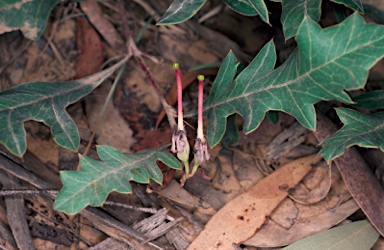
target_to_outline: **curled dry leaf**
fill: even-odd
[[[311,165],[320,161],[321,157],[316,155],[312,155],[292,162],[280,168],[270,175],[263,179],[247,192],[235,198],[220,210],[212,218],[206,225],[204,229],[192,243],[188,249],[192,250],[196,249],[232,249],[232,243],[238,244],[244,242],[254,234],[264,223],[266,219],[288,194],[289,189],[293,187],[299,183],[311,169]]]

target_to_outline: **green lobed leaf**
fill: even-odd
[[[363,5],[361,4],[360,0],[332,0],[333,2],[345,5],[346,6],[361,13],[365,12],[364,11]]]
[[[353,222],[345,225],[344,225],[333,228],[305,238],[292,244],[289,246],[281,249],[288,250],[326,250],[357,249],[370,249],[376,242],[380,235],[371,224],[367,220]]]
[[[35,40],[39,39],[45,29],[47,20],[50,13],[55,5],[61,1],[59,0],[32,0],[28,1],[22,0],[2,0],[0,3],[0,34],[20,29],[24,35],[26,37],[30,39]]]
[[[97,146],[97,153],[102,161],[97,161],[85,156],[80,156],[80,163],[83,168],[79,171],[61,171],[60,176],[63,183],[63,187],[56,198],[54,205],[55,209],[62,211],[68,214],[76,214],[89,205],[94,206],[101,206],[105,201],[109,193],[113,191],[127,194],[133,192],[129,181],[133,181],[141,183],[149,183],[150,179],[160,184],[162,183],[162,174],[155,162],[159,160],[168,166],[175,169],[180,169],[182,164],[171,154],[165,151],[167,146],[164,146],[139,152],[134,154],[123,154],[116,149],[108,146]]]
[[[205,3],[208,0],[175,0],[169,7],[162,17],[158,20],[157,24],[160,25],[176,24],[187,20],[197,13]]]
[[[355,104],[351,104],[351,106],[352,106],[365,109],[375,109],[384,108],[384,90],[379,90],[375,91],[372,91],[358,96],[352,99],[355,103],[356,102]]]
[[[320,20],[321,10],[321,6],[322,0],[282,0],[282,9],[281,22],[283,26],[283,30],[284,34],[286,40],[296,35],[296,33],[300,25],[303,20],[305,15],[309,16],[313,20],[317,22]]]
[[[369,69],[384,56],[384,27],[376,24],[365,24],[361,16],[355,13],[339,24],[329,28],[323,29],[316,23],[308,18],[304,18],[297,35],[296,39],[298,46],[286,62],[277,69],[273,70],[276,59],[275,49],[272,41],[266,44],[249,66],[230,84],[226,83],[227,89],[213,88],[204,107],[204,114],[209,117],[208,140],[210,147],[217,145],[221,140],[226,128],[226,118],[230,115],[236,113],[244,118],[243,132],[247,134],[255,130],[263,119],[267,111],[272,110],[282,111],[292,115],[304,126],[314,131],[316,124],[315,110],[313,104],[321,100],[334,100],[348,103],[352,102],[350,97],[343,91],[362,88],[366,81]],[[223,78],[232,79],[233,72],[228,72],[228,76],[219,76]],[[221,71],[226,72],[226,66],[222,66]],[[227,57],[232,58],[231,51]],[[237,63],[232,62],[232,67]]]
[[[239,13],[243,15],[250,16],[260,15],[261,18],[264,22],[269,23],[268,9],[267,8],[264,2],[264,0],[245,0],[241,1],[235,0],[223,0],[223,2],[227,4],[230,8]]]
[[[237,126],[236,119],[236,115],[232,115],[227,118],[227,126],[226,131],[221,141],[221,144],[224,146],[229,146],[237,143],[238,142],[240,137],[239,132]]]
[[[25,121],[32,120],[42,122],[51,128],[51,132],[56,142],[61,146],[70,150],[77,151],[80,141],[78,130],[74,122],[65,109],[68,105],[77,101],[88,94],[99,85],[119,67],[127,60],[123,59],[122,61],[111,67],[86,78],[65,82],[31,82],[20,85],[7,90],[0,93],[0,143],[4,145],[11,153],[20,157],[26,152],[26,132],[23,125]]]
[[[378,112],[370,115],[366,115],[350,109],[344,108],[337,108],[336,111],[340,119],[344,125],[339,131],[321,143],[323,147],[320,151],[326,161],[330,161],[343,154],[345,149],[354,145],[371,148],[379,148],[384,152],[384,112]]]

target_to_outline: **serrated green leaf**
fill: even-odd
[[[236,115],[232,115],[227,118],[227,126],[226,131],[221,142],[222,145],[225,146],[229,146],[237,143],[238,142],[240,137],[236,122]]]
[[[365,12],[364,11],[363,5],[361,4],[360,0],[331,0],[336,3],[342,4],[356,11],[359,11],[361,13]]]
[[[268,9],[267,8],[264,2],[264,0],[246,0],[242,1],[234,0],[223,0],[223,2],[227,4],[230,8],[239,13],[243,15],[250,16],[260,15],[261,18],[264,22],[269,23]]]
[[[97,153],[102,161],[97,161],[85,156],[80,156],[80,163],[83,168],[79,171],[64,171],[60,173],[60,177],[63,183],[63,187],[56,199],[54,206],[57,210],[62,211],[68,214],[75,214],[79,212],[88,205],[95,206],[101,206],[105,201],[109,193],[113,191],[127,194],[133,192],[129,181],[133,181],[143,183],[149,183],[150,179],[160,184],[162,183],[162,174],[155,161],[161,161],[168,166],[175,169],[180,169],[182,164],[172,155],[166,151],[166,146],[156,148],[139,152],[134,154],[124,154],[113,148],[108,146],[97,146]]]
[[[55,5],[61,1],[59,0],[32,0],[28,1],[22,0],[2,0],[0,3],[0,34],[1,34],[15,30],[21,30],[25,37],[30,39],[35,40],[39,39],[45,29],[47,20],[50,13]]]
[[[276,111],[268,111],[266,114],[267,119],[273,124],[276,125],[278,123],[279,119],[279,113]]]
[[[345,225],[339,226],[305,238],[299,241],[294,243],[289,246],[281,249],[288,250],[334,250],[351,249],[367,250],[371,248],[380,236],[373,226],[367,221],[363,220],[350,223]]]
[[[68,105],[77,101],[88,94],[99,85],[119,67],[127,60],[124,59],[112,67],[88,77],[76,80],[65,82],[31,82],[20,85],[7,90],[0,93],[0,143],[4,145],[11,153],[20,157],[26,152],[26,133],[23,124],[25,121],[32,120],[42,122],[51,128],[51,132],[56,142],[61,146],[70,150],[77,151],[80,140],[78,130],[74,122],[65,109]]]
[[[321,12],[321,0],[282,0],[282,9],[281,22],[283,26],[283,30],[284,34],[286,40],[296,35],[296,33],[300,25],[303,20],[305,15],[309,16],[313,20],[317,22],[320,18]]]
[[[212,99],[206,102],[203,113],[209,117],[208,138],[209,145],[213,147],[219,143],[225,131],[227,117],[232,114],[237,113],[244,118],[243,132],[246,134],[256,130],[268,110],[276,110],[285,112],[295,117],[301,124],[309,129],[314,130],[316,118],[313,104],[321,100],[334,100],[348,103],[352,102],[350,97],[343,91],[362,88],[367,78],[369,68],[384,56],[384,26],[372,24],[365,24],[361,16],[355,13],[339,24],[329,28],[323,29],[312,20],[305,18],[300,27],[296,39],[298,46],[286,62],[273,71],[276,58],[273,42],[268,42],[247,68],[224,90],[220,89],[220,93],[211,93]]]
[[[379,148],[384,152],[384,112],[380,112],[369,115],[366,115],[350,109],[344,108],[338,108],[336,111],[340,119],[344,125],[341,129],[329,138],[322,142],[323,147],[320,151],[326,161],[330,161],[343,154],[345,149],[354,145],[371,148]]]
[[[162,17],[158,20],[157,24],[160,25],[164,25],[175,24],[180,23],[187,20],[196,14],[201,8],[205,3],[208,0],[175,0],[169,7]]]
[[[375,109],[384,108],[384,90],[379,90],[375,91],[372,91],[358,96],[352,99],[355,103],[356,102],[355,104],[351,104],[351,106],[352,106],[365,109]]]

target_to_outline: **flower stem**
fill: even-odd
[[[176,70],[175,71],[177,86],[178,104],[178,130],[184,130],[183,113],[182,93],[182,81],[178,63],[174,63],[172,67]]]
[[[203,97],[204,79],[204,75],[198,75],[198,77],[197,77],[199,81],[198,84],[198,117],[197,134],[197,138],[199,138],[202,140],[203,144],[205,140],[203,132]]]

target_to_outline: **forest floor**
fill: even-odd
[[[247,135],[242,134],[239,143],[229,146],[219,145],[210,150],[210,160],[203,164],[202,169],[208,178],[198,174],[187,180],[183,188],[179,185],[182,172],[162,168],[164,179],[163,186],[132,183],[134,194],[111,193],[108,198],[109,203],[101,208],[90,208],[72,217],[53,209],[53,197],[43,194],[28,194],[8,196],[0,200],[0,242],[4,249],[17,249],[18,242],[32,240],[35,249],[186,249],[210,220],[204,232],[209,237],[215,237],[211,230],[225,232],[222,222],[232,220],[228,214],[220,211],[236,211],[249,209],[237,199],[246,194],[254,198],[261,215],[247,224],[244,217],[239,215],[232,223],[251,232],[250,238],[238,240],[243,244],[233,245],[233,249],[277,249],[334,226],[366,218],[350,194],[337,167],[328,165],[318,157],[319,143],[314,133],[304,128],[287,114],[279,113],[279,120],[275,125],[266,118],[257,130]],[[284,40],[280,22],[281,8],[280,3],[267,2],[272,26],[267,25],[257,17],[247,17],[237,14],[220,1],[208,1],[200,12],[191,20],[175,26],[156,26],[156,21],[172,1],[136,0],[124,2],[128,26],[146,65],[171,105],[176,105],[175,76],[172,63],[179,62],[185,89],[183,105],[186,111],[193,110],[197,104],[197,75],[206,75],[206,95],[208,95],[220,63],[231,48],[242,65],[247,65],[267,41],[274,39],[278,56],[277,66],[284,62],[296,46],[294,39]],[[93,75],[116,58],[127,53],[126,37],[118,1],[101,1],[63,2],[54,8],[42,38],[33,42],[23,37],[19,31],[0,35],[0,91],[31,81],[66,81]],[[171,143],[172,132],[162,111],[160,100],[137,61],[132,59],[128,62],[111,100],[100,115],[113,82],[112,76],[90,94],[67,109],[79,129],[81,139],[80,154],[84,154],[88,145],[87,155],[97,159],[96,145],[109,145],[125,153],[131,153]],[[3,189],[23,189],[44,188],[47,183],[56,189],[63,187],[58,174],[64,170],[75,170],[79,168],[78,154],[58,146],[44,124],[29,121],[25,123],[27,135],[28,151],[22,159],[14,158],[2,147],[0,152],[18,166],[9,172],[0,171]],[[298,176],[303,173],[283,172],[279,175],[276,171],[289,164],[306,166],[310,169],[304,178]],[[186,119],[189,138],[194,138],[196,123],[195,119]],[[382,62],[372,72],[375,81],[384,79]],[[273,186],[278,186],[285,195],[276,201]],[[300,178],[289,192],[284,185],[296,178]],[[373,249],[384,249],[384,240],[380,237]],[[336,23],[330,14],[324,25]],[[330,110],[330,106],[320,103],[320,109]],[[240,129],[243,121],[239,116],[237,122]],[[16,224],[25,217],[26,224]]]

